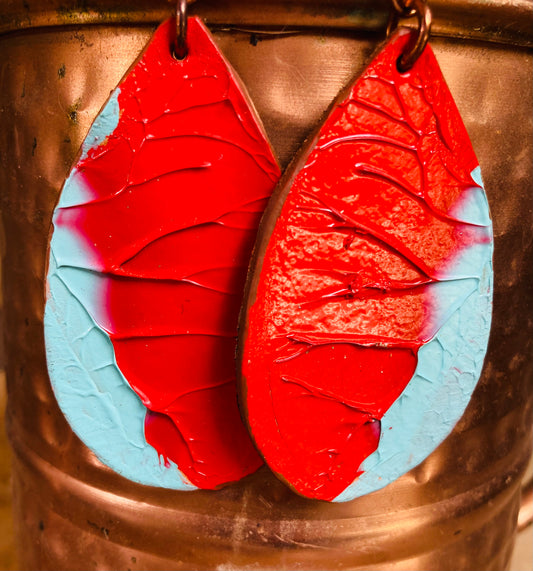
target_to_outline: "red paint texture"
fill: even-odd
[[[236,398],[234,358],[237,322],[249,257],[261,215],[280,173],[265,136],[235,76],[198,19],[189,18],[187,58],[179,62],[170,55],[175,25],[171,20],[158,29],[142,57],[119,86],[120,121],[112,135],[77,166],[93,199],[83,205],[64,209],[62,222],[74,224],[95,250],[107,305],[100,320],[113,342],[118,366],[148,410],[144,435],[166,461],[173,460],[189,481],[200,488],[214,488],[255,471],[262,463],[240,419]]]
[[[441,324],[433,321],[430,288],[436,281],[454,278],[452,260],[466,247],[490,239],[485,228],[462,222],[450,213],[476,185],[469,173],[478,165],[465,129],[431,50],[428,46],[411,71],[402,76],[395,65],[410,35],[396,35],[351,88],[346,98],[335,106],[310,149],[289,180],[290,189],[277,220],[267,217],[273,228],[263,257],[256,266],[242,352],[243,402],[255,442],[270,467],[302,495],[327,500],[335,499],[360,473],[361,462],[379,446],[380,419],[405,388],[415,372],[418,348],[434,336]]]

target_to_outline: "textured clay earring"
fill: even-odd
[[[45,334],[49,373],[58,402],[77,435],[106,464],[125,477],[144,484],[178,489],[213,488],[238,480],[263,465],[239,416],[235,382],[236,327],[248,263],[260,216],[281,173],[256,113],[233,71],[198,18],[186,18],[186,0],[179,1],[177,17],[159,26],[144,52],[116,88],[91,127],[77,161],[63,187],[54,215],[48,268]]]
[[[397,30],[359,78],[338,98],[324,124],[285,173],[263,219],[249,278],[239,346],[241,400],[251,434],[269,467],[299,494],[325,500],[346,501],[381,488],[421,462],[445,439],[464,411],[480,375],[489,336],[492,293],[492,225],[478,165],[468,135],[430,47],[426,46],[430,24],[429,8],[420,0],[398,2],[395,8],[403,15],[418,15],[418,31]]]

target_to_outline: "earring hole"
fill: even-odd
[[[402,60],[404,59],[404,53],[397,58],[396,63],[396,67],[398,72],[402,75],[406,74],[409,71],[410,67],[406,67]]]
[[[185,45],[181,50],[177,49],[177,46],[172,46],[171,49],[171,53],[173,58],[178,61],[182,61],[186,59],[188,55],[188,50]]]

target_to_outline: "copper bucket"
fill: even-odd
[[[9,405],[8,430],[14,452],[13,481],[19,558],[21,569],[245,569],[506,570],[514,542],[521,497],[520,484],[531,452],[533,321],[532,151],[533,67],[533,4],[519,1],[432,0],[434,23],[432,45],[463,117],[481,165],[494,220],[496,278],[492,335],[483,375],[467,411],[448,439],[422,464],[383,490],[341,505],[309,501],[296,496],[264,469],[242,482],[216,492],[174,492],[137,485],[106,469],[70,430],[52,395],[45,362],[43,327],[45,261],[52,212],[65,177],[95,115],[150,36],[155,25],[171,14],[172,5],[162,0],[42,0],[30,3],[0,0],[1,61],[0,130],[3,263]],[[281,162],[284,167],[339,90],[360,69],[384,33],[389,9],[388,1],[340,0],[336,2],[200,0],[191,9],[206,20],[221,47],[248,87]]]

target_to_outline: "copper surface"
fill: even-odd
[[[333,1],[301,0],[199,0],[190,13],[200,13],[210,26],[255,27],[275,27],[279,29],[326,28],[353,30],[379,31],[384,29],[391,9],[391,0],[337,0]],[[175,0],[43,0],[33,3],[22,0],[1,0],[0,32],[48,26],[119,23],[131,24],[158,23],[175,11]],[[533,46],[533,17],[530,0],[431,0],[430,4],[434,19],[432,34],[460,38],[474,38],[507,44]]]
[[[44,272],[51,217],[63,181],[94,116],[148,39],[155,22],[173,10],[167,2],[67,2],[43,1],[27,10],[28,2],[1,1],[4,36],[0,37],[0,176],[8,390],[9,396],[8,427],[14,454],[13,478],[19,558],[22,569],[248,569],[503,570],[512,552],[520,498],[520,481],[531,452],[533,349],[532,117],[533,99],[531,38],[523,31],[533,12],[531,2],[435,2],[435,17],[446,12],[458,17],[443,38],[430,41],[461,112],[481,165],[494,221],[496,276],[492,333],[484,372],[472,401],[453,433],[424,463],[381,491],[345,504],[329,504],[303,499],[291,493],[266,470],[221,491],[178,493],[136,485],[105,469],[70,430],[54,399],[46,371],[43,336]],[[321,10],[318,2],[211,2],[199,0],[193,10],[232,29],[216,31],[217,42],[245,81],[282,164],[286,165],[342,86],[360,70],[385,31],[385,10],[372,11],[373,2],[336,2]],[[235,31],[236,26],[292,25],[308,21],[309,29],[296,34],[265,36]],[[488,41],[463,41],[461,15],[467,23],[482,13],[477,37]],[[345,15],[349,3],[354,15],[348,26]]]

